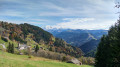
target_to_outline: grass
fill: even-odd
[[[38,57],[34,57],[30,58],[29,59],[27,55],[18,55],[12,54],[5,52],[0,51],[0,67],[91,67],[93,66],[85,65],[81,65],[83,66],[72,64],[67,63],[63,62],[60,62],[56,60],[52,60],[44,58]]]

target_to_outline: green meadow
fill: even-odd
[[[94,66],[84,65],[77,65],[68,63],[62,62],[56,60],[52,60],[40,57],[36,57],[28,58],[28,56],[26,55],[18,55],[5,52],[0,51],[0,67],[92,67]]]

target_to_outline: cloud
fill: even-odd
[[[4,21],[2,18],[3,21],[10,23],[20,24],[27,23],[34,25],[38,25],[36,26],[41,25],[45,23],[36,22],[32,21],[28,21],[16,20],[8,20],[4,19]],[[0,19],[0,20],[1,20],[2,19]],[[10,22],[8,22],[8,21],[9,21]]]
[[[20,22],[20,21],[34,24],[35,22],[36,26],[38,24],[40,26],[42,22],[45,25],[43,26],[50,25],[50,26],[46,26],[51,28],[51,26],[53,27],[59,28],[63,28],[82,29],[104,29],[109,28],[108,26],[112,25],[116,20],[118,16],[116,14],[115,16],[116,10],[114,9],[115,3],[114,5],[114,0],[0,0],[0,19],[3,20],[14,21],[18,21],[19,24]],[[17,18],[17,19],[15,18],[16,16]]]
[[[62,20],[69,21],[75,23],[76,21],[76,23],[88,21],[94,20],[94,18],[65,18]]]
[[[19,12],[23,13],[22,14],[22,16],[30,16],[28,17],[33,16],[87,16],[87,18],[90,14],[90,16],[95,15],[100,15],[101,13],[107,15],[104,12],[112,13],[113,9],[111,12],[111,8],[115,5],[112,4],[114,4],[113,0],[110,1],[106,0],[96,0],[98,1],[94,0],[95,1],[87,0],[64,0],[66,1],[56,0],[53,1],[49,0],[35,0],[37,1],[29,0],[6,0],[2,1],[3,12],[1,12],[5,14],[4,11],[10,10],[12,10],[8,12],[12,13],[12,11],[18,13],[18,17],[19,16]],[[8,5],[5,5],[6,4]]]
[[[46,29],[52,29],[56,28],[57,29],[62,29],[60,28],[65,29],[87,29],[91,30],[100,29],[104,29],[108,30],[111,25],[115,23],[114,21],[109,21],[107,20],[103,22],[103,21],[96,20],[95,18],[64,18],[63,20],[64,22],[56,24],[57,25],[50,26],[52,25],[48,25],[47,24]]]
[[[113,8],[114,4],[113,0],[110,1],[109,0],[98,0],[96,1],[96,0],[93,1],[93,0],[92,1],[91,0],[85,0],[83,1],[83,0],[65,0],[65,1],[61,1],[61,0],[54,0],[54,1],[51,1],[51,0],[36,0],[36,1],[33,1],[33,0],[13,0],[11,1],[11,0],[5,0],[4,1],[2,0],[1,2],[2,2],[2,4],[3,5],[2,8],[1,8],[3,11],[1,13],[6,14],[7,15],[8,14],[8,16],[10,16],[10,14],[8,14],[8,12],[10,13],[12,13],[11,16],[14,16],[12,15],[13,14],[13,12],[15,12],[17,14],[18,13],[18,17],[20,14],[19,14],[21,12],[22,16],[24,17],[24,16],[31,17],[31,16],[86,16],[87,18],[88,16],[101,15],[101,14],[105,14],[104,16],[106,16],[106,13],[113,13],[113,10],[110,9]],[[8,11],[7,14],[5,12]],[[10,6],[8,7],[8,6]],[[103,7],[105,7],[103,8]],[[12,12],[12,11],[14,11]],[[15,16],[17,16],[15,15]],[[68,3],[69,2],[69,3]],[[108,4],[109,4],[109,5]],[[9,11],[8,11],[9,10]],[[103,16],[103,15],[102,16]]]
[[[30,19],[33,21],[45,22],[49,22],[49,20],[43,19]]]

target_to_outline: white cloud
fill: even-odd
[[[114,0],[34,0],[36,1],[32,0],[0,0],[0,10],[1,8],[0,15],[0,19],[4,19],[10,21],[10,22],[12,21],[16,23],[24,22],[29,21],[26,23],[38,24],[38,25],[42,23],[46,23],[47,27],[50,28],[63,28],[80,29],[107,29],[116,21],[117,17],[117,15],[115,15],[116,12],[114,8],[115,4],[114,5]],[[66,17],[73,17],[71,18],[64,18]],[[15,17],[17,17],[17,22],[15,18]],[[88,17],[88,18],[86,18],[84,17]],[[89,17],[93,17],[91,18],[89,18]],[[11,18],[12,17],[14,18]],[[77,17],[79,18],[76,18]],[[41,19],[42,18],[44,19]],[[65,19],[62,19],[63,18]],[[49,26],[50,25],[52,26]]]
[[[73,22],[73,23],[77,22],[81,22],[90,21],[94,20],[94,18],[65,18],[62,20]]]
[[[43,19],[30,19],[33,21],[45,22],[49,22],[49,20]]]
[[[47,24],[46,29],[51,29],[55,28],[60,29],[58,28],[69,29],[88,29],[92,30],[99,29],[107,29],[105,30],[109,29],[110,26],[116,22],[112,21],[107,21],[109,20],[103,21],[97,20],[93,18],[64,18],[63,21],[65,22],[59,23],[57,24],[52,26],[48,25]]]
[[[24,13],[24,16],[22,15],[23,17],[26,16],[86,16],[86,17],[90,16],[94,17],[92,16],[98,16],[102,14],[102,16],[106,16],[106,12],[107,14],[110,13],[114,13],[113,10],[114,12],[113,6],[114,8],[114,0],[109,0],[111,1],[107,0],[63,0],[65,1],[61,0],[50,1],[48,0],[35,0],[37,1],[29,0],[31,1],[27,0],[11,0],[13,1],[9,0],[2,0],[4,1],[0,1],[1,2],[6,3],[1,5],[3,5],[1,9],[3,9],[3,11],[1,13],[10,15],[11,15],[11,17],[13,13],[11,12],[13,11],[9,11],[7,10],[13,10],[15,12],[16,12],[17,15],[17,12],[19,17],[19,13],[20,11],[23,15]],[[8,14],[5,13],[6,11],[10,12],[11,13],[12,13],[12,14],[11,14],[7,13]]]

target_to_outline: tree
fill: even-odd
[[[96,56],[95,59],[96,57],[95,62],[95,67],[120,67],[120,20],[118,20],[118,22],[113,26],[112,26],[108,32],[108,35],[104,35],[101,39],[101,42],[100,42],[98,47],[97,50]]]
[[[67,60],[66,57],[67,56],[63,56],[62,60],[63,62]]]
[[[10,52],[11,46],[10,42],[7,48],[7,50],[10,54],[11,50]]]
[[[36,44],[35,50],[36,54],[38,52],[39,48],[38,44],[37,46]]]
[[[14,44],[12,42],[11,49],[11,53],[14,53]]]
[[[14,53],[14,44],[12,43],[13,44],[9,43],[7,50],[9,53]]]
[[[111,58],[110,55],[111,57],[110,53],[111,55],[109,48],[111,48],[107,45],[109,45],[108,42],[109,44],[108,37],[104,35],[103,36],[101,39],[101,43],[100,41],[99,45],[97,49],[96,58],[96,67],[107,67],[109,63],[109,59]]]
[[[49,51],[52,51],[52,47],[50,45]]]

